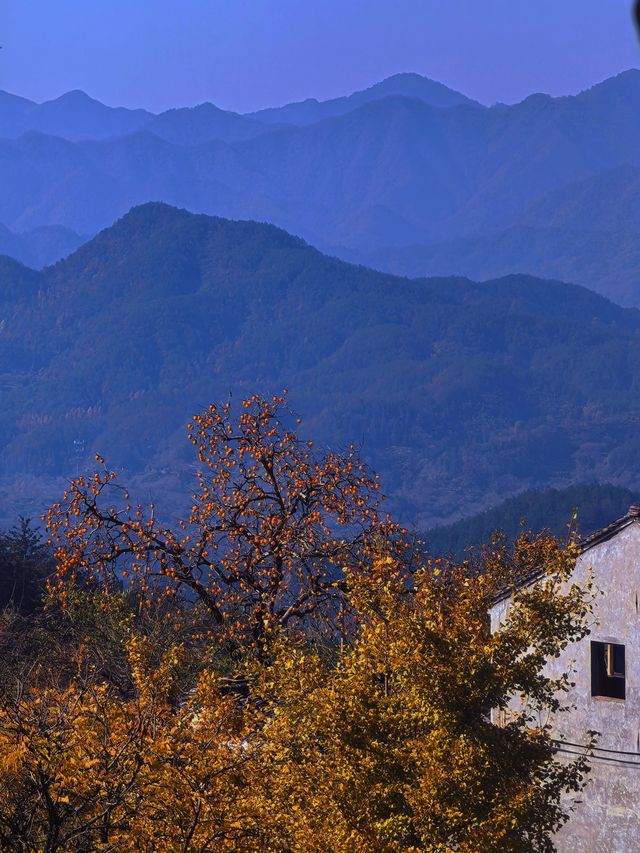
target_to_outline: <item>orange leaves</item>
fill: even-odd
[[[81,566],[89,581],[115,584],[126,577],[142,597],[164,594],[169,582],[175,591],[196,599],[213,620],[227,632],[260,644],[265,620],[281,629],[297,626],[314,615],[326,616],[336,595],[332,582],[345,564],[368,561],[374,542],[382,541],[375,531],[389,523],[378,518],[379,484],[350,446],[348,456],[313,454],[313,442],[300,439],[284,422],[292,420],[284,394],[265,399],[256,394],[243,401],[237,413],[229,400],[221,405],[213,404],[192,419],[187,432],[204,467],[197,475],[197,490],[187,518],[179,520],[180,537],[159,523],[155,512],[138,506],[133,514],[112,500],[123,493],[105,468],[94,476],[91,487],[82,477],[73,483],[63,504],[52,509],[47,518],[49,533],[58,546],[59,578],[73,585],[79,576],[70,569]]]

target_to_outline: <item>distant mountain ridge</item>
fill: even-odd
[[[637,236],[640,231],[640,169],[635,166],[622,166],[552,191],[536,200],[514,224],[502,230],[483,231],[474,235],[441,242],[393,247],[382,246],[370,251],[351,251],[339,247],[333,251],[349,260],[364,263],[376,269],[412,277],[453,274],[479,279],[499,277],[514,272],[525,272],[541,277],[553,277],[575,282],[604,293],[623,305],[640,305],[640,245]]]
[[[639,489],[640,395],[636,369],[640,358],[640,311],[624,309],[581,287],[515,275],[481,285],[459,278],[408,280],[386,275],[324,256],[298,238],[269,225],[193,215],[158,203],[136,208],[62,262],[39,273],[0,257],[0,501],[18,507],[22,493],[51,500],[53,484],[92,465],[93,452],[101,452],[148,494],[170,502],[192,459],[183,424],[211,400],[290,388],[292,405],[304,419],[304,429],[324,446],[340,447],[349,441],[362,442],[365,455],[380,472],[396,513],[419,530],[484,508],[523,490],[595,478]]]
[[[356,92],[351,95],[322,101],[312,98],[278,107],[263,109],[248,115],[264,123],[288,123],[301,126],[309,125],[328,118],[334,118],[345,114],[364,104],[384,98],[401,96],[420,100],[434,107],[446,108],[463,105],[480,107],[481,105],[461,93],[455,91],[438,82],[414,73],[401,73],[392,76],[364,90]]]
[[[0,138],[0,221],[15,233],[56,225],[81,233],[95,233],[138,204],[154,199],[202,213],[267,221],[296,234],[326,252],[398,274],[421,275],[457,274],[482,279],[517,271],[583,283],[625,305],[640,305],[640,256],[635,236],[640,226],[640,71],[631,70],[569,98],[534,95],[513,106],[480,107],[426,79],[401,74],[352,96],[319,105],[340,114],[310,123],[273,125],[207,105],[150,116],[136,132],[98,140],[65,140],[34,129],[16,139]],[[115,111],[106,124],[138,122],[141,117]],[[29,108],[21,99],[8,99],[14,114]],[[92,116],[96,105],[77,96]]]
[[[108,107],[80,90],[75,90],[66,93],[57,98],[39,104],[0,90],[0,137],[15,138],[32,131],[73,140],[113,137],[136,132],[152,119],[152,114],[145,110]]]
[[[27,266],[37,269],[54,263],[62,258],[71,254],[83,244],[87,238],[61,226],[43,226],[24,233],[16,233],[12,232],[4,226],[0,225],[0,255],[7,255]]]
[[[70,91],[54,99],[39,103],[0,90],[0,138],[17,138],[32,131],[73,141],[104,140],[147,130],[170,142],[177,144],[195,145],[214,140],[233,142],[273,130],[272,125],[307,124],[344,114],[363,104],[390,96],[405,96],[415,98],[437,107],[479,104],[439,83],[417,74],[396,74],[360,92],[323,102],[313,99],[244,115],[233,111],[223,110],[208,101],[197,106],[174,108],[155,114],[147,110],[108,106],[79,90]]]

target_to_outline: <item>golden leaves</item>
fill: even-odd
[[[441,561],[427,563],[413,575],[388,551],[346,570],[346,579],[328,581],[333,589],[346,589],[343,611],[349,619],[341,634],[316,645],[305,638],[274,629],[275,612],[260,610],[269,655],[256,654],[249,643],[225,660],[223,677],[209,663],[226,645],[218,634],[199,644],[203,657],[186,687],[179,688],[181,674],[193,664],[184,641],[155,629],[143,631],[144,619],[126,610],[126,597],[94,586],[87,593],[104,623],[113,620],[126,670],[125,687],[92,674],[79,650],[77,671],[62,685],[45,672],[18,694],[0,693],[0,829],[23,814],[32,849],[42,849],[54,822],[59,840],[51,851],[210,850],[243,853],[322,853],[431,851],[528,850],[533,837],[545,848],[550,831],[564,820],[563,791],[580,789],[585,766],[555,762],[547,729],[528,729],[526,717],[518,717],[503,728],[489,722],[487,708],[505,706],[516,693],[524,690],[542,707],[556,701],[542,668],[547,654],[584,630],[584,595],[563,583],[572,557],[547,539],[520,539],[513,554],[489,557],[478,572]],[[515,615],[494,636],[487,631],[487,604],[514,567],[528,565],[535,555],[544,557],[542,584],[521,594],[513,609]],[[239,606],[248,592],[234,591]]]

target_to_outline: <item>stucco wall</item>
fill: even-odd
[[[567,703],[576,707],[552,721],[555,735],[559,740],[579,744],[587,743],[589,730],[599,731],[598,746],[604,749],[640,753],[640,522],[636,521],[617,533],[614,537],[587,550],[579,558],[573,578],[578,583],[585,582],[590,575],[597,590],[590,635],[578,643],[569,646],[558,661],[548,667],[552,674],[572,669],[575,687],[567,695]],[[564,853],[618,853],[640,851],[640,756],[623,756],[601,751],[599,755],[611,760],[593,759],[588,786],[578,798],[572,818],[557,838],[558,850]],[[626,700],[591,697],[590,640],[617,642],[625,645]],[[497,603],[492,613],[492,628],[497,628],[507,614],[508,601]]]

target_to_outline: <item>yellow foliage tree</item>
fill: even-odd
[[[84,672],[65,687],[44,686],[51,677],[37,677],[28,689],[11,696],[5,692],[0,701],[0,849],[76,853],[92,851],[235,851],[237,841],[251,830],[238,803],[246,787],[243,768],[253,757],[255,731],[249,730],[239,704],[219,691],[217,676],[202,671],[194,690],[177,705],[168,703],[175,671],[183,651],[180,647],[167,649],[156,668],[149,666],[155,651],[145,639],[134,635],[126,643],[134,688],[131,697],[125,700],[107,683],[96,683]]]
[[[417,572],[411,590],[393,560],[381,560],[372,573],[350,577],[350,597],[358,624],[357,639],[333,666],[307,647],[282,644],[274,665],[262,673],[261,686],[274,712],[263,726],[264,750],[253,786],[273,833],[267,849],[311,853],[401,851],[553,851],[552,834],[569,816],[565,794],[581,790],[587,769],[586,755],[571,765],[556,760],[550,731],[538,722],[543,711],[562,711],[561,698],[569,676],[554,681],[544,673],[545,661],[585,634],[590,592],[567,584],[575,553],[548,537],[520,537],[512,560],[505,550],[487,556],[482,572],[470,573],[468,566],[441,568],[434,563]],[[537,587],[517,593],[509,622],[492,637],[487,626],[487,607],[502,585],[529,571],[532,566],[547,572]],[[502,728],[489,719],[489,708],[504,708],[518,694],[526,698],[521,712]]]

